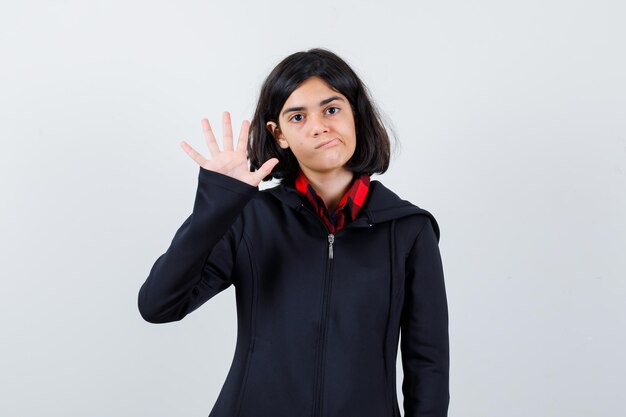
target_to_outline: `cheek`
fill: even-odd
[[[356,125],[355,125],[353,120],[351,119],[344,124],[344,129],[343,129],[345,134],[353,139],[353,141],[356,141]]]
[[[299,159],[306,159],[309,153],[306,146],[301,141],[295,140],[297,141],[292,141],[290,146],[291,150],[298,160]]]
[[[354,150],[356,147],[356,143],[357,145],[358,138],[355,131],[352,131],[350,135],[351,140],[350,147]]]

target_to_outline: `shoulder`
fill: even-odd
[[[280,184],[273,187],[258,190],[246,205],[242,213],[245,223],[260,230],[267,226],[278,227],[286,227],[290,222],[294,220],[301,207],[302,201],[296,191]]]
[[[427,226],[432,228],[438,241],[440,236],[440,230],[439,225],[434,215],[428,210],[400,197],[394,192],[385,186],[379,181],[372,181],[366,202],[363,209],[374,223],[393,220],[403,229],[418,232]]]

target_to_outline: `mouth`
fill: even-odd
[[[339,139],[337,138],[336,138],[320,143],[314,148],[317,149],[329,147],[333,146],[339,143]]]

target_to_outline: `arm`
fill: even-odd
[[[167,251],[157,259],[139,292],[138,299],[139,311],[145,320],[154,323],[161,323],[179,320],[218,293],[230,286],[232,282],[230,275],[234,261],[235,253],[241,234],[233,225],[244,207],[259,189],[227,176],[200,168],[196,196],[192,214],[185,220],[176,233]]]
[[[207,146],[212,156],[209,161],[183,140],[181,147],[200,167],[196,197],[193,211],[177,231],[167,251],[157,259],[139,293],[138,306],[142,317],[149,322],[160,323],[179,320],[231,284],[230,277],[236,250],[241,234],[233,227],[243,208],[258,190],[257,186],[272,170],[278,161],[275,157],[267,161],[254,172],[249,171],[246,150],[249,122],[244,119],[236,148],[234,147],[230,113],[223,112],[223,141],[224,149],[220,151],[208,119],[201,119]]]
[[[447,301],[443,273],[442,263],[438,246],[438,239],[431,221],[426,221],[420,232],[406,260],[405,300],[402,313],[401,326],[401,347],[404,378],[402,385],[404,400],[405,417],[446,417],[449,401],[449,349]]]

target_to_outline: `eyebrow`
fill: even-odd
[[[333,96],[323,100],[319,103],[320,108],[321,107],[335,100],[345,101],[344,99],[338,96]],[[306,110],[306,108],[302,106],[298,106],[300,107],[291,107],[286,109],[282,112],[282,116],[289,112],[294,111],[299,111]]]

